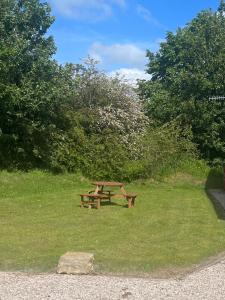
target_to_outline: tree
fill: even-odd
[[[146,129],[147,119],[143,112],[142,103],[140,102],[137,94],[132,87],[120,81],[119,78],[111,78],[101,71],[97,69],[95,60],[88,58],[82,66],[78,65],[74,75],[75,81],[75,90],[76,94],[74,103],[75,111],[79,110],[84,117],[82,124],[88,135],[89,134],[102,134],[106,132],[120,136],[121,143],[124,143],[128,146],[132,144],[132,136],[140,134]]]
[[[82,65],[69,65],[74,72],[72,76],[74,83],[74,94],[70,109],[69,115],[71,122],[71,128],[67,133],[60,146],[54,154],[53,161],[56,168],[74,171],[79,167],[84,175],[94,177],[100,179],[114,179],[121,180],[125,177],[125,164],[132,159],[136,160],[140,159],[142,149],[138,143],[140,137],[144,134],[148,120],[142,109],[142,105],[133,89],[129,86],[123,83],[117,78],[111,78],[106,74],[97,68],[96,63],[93,59],[88,58]],[[73,129],[74,120],[78,120],[80,128]]]
[[[47,61],[54,54],[56,49],[52,37],[46,37],[45,35],[48,29],[54,21],[54,18],[50,16],[50,7],[45,3],[41,3],[37,0],[3,0],[1,10],[2,10],[0,22],[1,37],[0,42],[1,74],[1,82],[9,83],[19,85],[23,77],[34,68],[34,64],[43,63]]]
[[[54,139],[58,138],[60,134],[68,124],[65,115],[65,107],[70,98],[72,79],[71,69],[60,66],[51,58],[56,49],[52,37],[46,37],[46,32],[54,20],[50,13],[50,7],[45,3],[41,3],[37,0],[1,0],[0,37],[0,166],[5,167],[19,167],[26,168],[38,166],[46,166],[49,162],[49,156],[52,151],[52,144]]]
[[[220,0],[220,4],[218,10],[219,13],[223,15],[225,11],[225,4],[224,0]]]
[[[148,73],[152,75],[152,79],[148,82],[140,83],[140,95],[146,99],[147,112],[149,116],[154,118],[163,123],[167,122],[174,118],[178,118],[183,125],[192,125],[193,135],[193,140],[198,146],[204,157],[211,161],[225,158],[225,108],[223,103],[209,101],[210,96],[225,96],[225,4],[222,0],[216,13],[210,10],[201,12],[186,26],[177,30],[175,34],[171,32],[167,33],[166,41],[162,43],[158,53],[146,52],[149,59],[148,69]],[[159,90],[156,94],[152,93],[157,85]]]

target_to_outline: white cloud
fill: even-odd
[[[95,22],[103,20],[109,17],[113,14],[113,5],[121,7],[125,7],[126,3],[125,0],[49,0],[54,9],[62,15],[66,17],[73,18],[79,20],[83,20],[91,22]]]
[[[89,51],[89,54],[96,59],[107,64],[116,64],[129,65],[133,67],[141,67],[143,68],[147,62],[146,56],[146,52],[145,48],[144,50],[133,44],[118,44],[120,43],[109,45],[105,45],[101,43],[97,42],[93,43]]]
[[[136,86],[138,78],[140,80],[150,80],[151,78],[151,76],[144,71],[137,68],[130,68],[132,69],[126,68],[122,68],[117,70],[116,70],[109,73],[109,76],[113,77],[118,76],[119,76],[120,79],[125,81],[130,84],[134,86]]]
[[[137,11],[138,15],[144,19],[146,21],[154,25],[155,26],[161,27],[162,26],[158,20],[154,17],[150,11],[151,10],[149,10],[143,6],[139,4],[138,6],[137,4]]]

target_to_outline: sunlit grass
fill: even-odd
[[[204,258],[225,250],[225,222],[218,218],[213,206],[205,192],[204,184],[198,180],[194,184],[193,178],[185,177],[173,178],[164,183],[156,182],[138,182],[127,185],[127,190],[139,193],[136,204],[135,209],[127,209],[124,200],[114,200],[118,205],[103,205],[100,210],[93,209],[91,210],[79,208],[79,193],[92,189],[91,183],[79,175],[53,175],[41,172],[21,173],[14,173],[0,172],[0,270],[53,271],[56,267],[59,256],[68,251],[89,251],[95,253],[95,265],[97,271],[134,273],[147,272],[160,268],[175,266],[185,266],[198,262]]]

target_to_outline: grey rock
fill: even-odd
[[[62,274],[90,274],[93,270],[93,266],[94,256],[92,253],[78,252],[68,252],[66,253],[60,257],[57,269],[57,273]]]

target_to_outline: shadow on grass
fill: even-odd
[[[205,191],[207,195],[213,206],[218,218],[222,220],[225,220],[225,211],[224,209],[218,200],[210,194],[209,190],[214,189],[222,190],[223,188],[223,172],[222,168],[220,169],[211,169],[207,177],[206,183],[205,186]]]
[[[128,208],[128,206],[126,203],[125,205],[121,204],[111,201],[112,202],[106,201],[102,201],[101,203],[101,207],[110,206],[119,206],[123,208]],[[93,209],[97,209],[97,208],[95,205],[91,208]],[[88,210],[88,206],[86,205],[82,208],[87,208]],[[77,205],[77,207],[80,207],[80,205]]]

